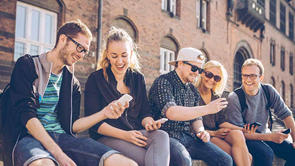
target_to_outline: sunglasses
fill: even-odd
[[[85,57],[89,56],[90,52],[90,51],[85,49],[84,46],[83,46],[72,38],[66,35],[68,39],[69,38],[75,45],[76,43],[76,49],[79,53],[84,52],[85,53],[84,56]]]
[[[200,68],[197,66],[190,64],[189,62],[183,61],[183,63],[191,66],[191,70],[192,72],[196,72],[198,69],[198,71],[200,74],[205,71],[203,70],[205,69]]]
[[[213,78],[214,76],[214,81],[216,82],[220,82],[221,81],[221,77],[218,75],[214,75],[212,72],[208,71],[202,71],[204,72],[206,77],[209,79]]]

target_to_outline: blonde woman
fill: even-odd
[[[110,103],[119,99],[122,95],[127,94],[131,95],[133,99],[129,104],[129,108],[127,108],[122,112],[112,112],[117,115],[118,119],[107,119],[100,122],[89,130],[90,137],[104,144],[117,150],[126,156],[132,159],[142,166],[168,166],[170,154],[169,147],[169,138],[166,132],[158,130],[161,126],[161,122],[155,122],[151,114],[148,103],[145,81],[143,74],[141,74],[138,59],[138,55],[136,45],[126,31],[112,27],[109,32],[106,42],[106,46],[98,63],[98,70],[92,73],[89,77],[86,83],[85,94],[85,112],[87,116],[94,114],[102,109]]]
[[[224,110],[217,113],[203,116],[203,123],[205,128],[209,133],[211,137],[211,142],[219,147],[233,157],[235,164],[239,166],[247,166],[251,165],[252,158],[248,150],[246,145],[244,136],[242,131],[243,129],[233,125],[227,122]],[[225,69],[219,62],[211,60],[212,61],[207,62],[203,67],[204,70],[198,79],[195,85],[198,89],[201,97],[199,101],[199,105],[205,105],[216,99],[220,97],[224,90],[226,85],[227,79],[227,73]]]

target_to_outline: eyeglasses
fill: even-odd
[[[183,61],[183,63],[191,66],[191,70],[192,72],[196,72],[198,69],[198,71],[200,74],[205,71],[203,70],[205,69],[200,68],[197,66],[190,64],[189,62]]]
[[[218,75],[214,75],[212,72],[208,71],[204,71],[205,75],[208,79],[210,79],[214,77],[214,81],[216,82],[220,82],[222,78]]]
[[[260,75],[252,74],[248,75],[246,74],[242,74],[242,79],[247,79],[249,76],[251,80],[255,80],[257,77],[260,77]]]
[[[85,57],[89,56],[90,52],[90,51],[85,49],[84,46],[83,46],[79,43],[75,41],[75,40],[70,37],[66,35],[71,41],[77,45],[76,49],[79,53],[84,52],[85,53],[84,56]]]

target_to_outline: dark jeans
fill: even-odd
[[[49,134],[52,138],[60,147],[66,155],[72,159],[78,166],[93,166],[98,165],[102,166],[104,160],[111,155],[118,152],[100,143],[89,138],[77,138],[67,134],[60,134],[52,132],[49,132]],[[38,159],[47,158],[52,159],[58,166],[58,163],[50,153],[43,147],[41,143],[31,136],[29,135],[20,140],[16,146],[14,153],[14,162],[15,166],[25,165],[25,166]]]
[[[190,135],[182,132],[181,139],[179,140],[172,138],[170,138],[170,166],[189,166],[193,165],[191,159],[202,160],[207,163],[208,166],[231,166],[233,165],[233,161],[230,155],[229,155],[218,147],[209,141],[209,142],[205,143],[199,139],[197,140],[195,139]]]
[[[285,140],[280,144],[275,143],[273,142],[263,141],[251,140],[247,140],[246,143],[248,147],[249,151],[252,155],[254,160],[254,165],[257,166],[272,166],[273,158],[274,158],[274,154],[277,156],[286,160],[285,166],[288,166],[295,165],[295,150],[290,142]]]

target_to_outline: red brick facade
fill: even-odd
[[[176,15],[171,18],[170,13],[162,10],[162,0],[104,0],[103,5],[102,32],[102,40],[104,40],[111,25],[116,24],[114,20],[122,18],[130,22],[134,31],[142,59],[142,71],[144,74],[149,88],[154,79],[160,75],[160,50],[162,39],[166,37],[172,38],[178,49],[185,47],[195,47],[204,51],[209,59],[220,61],[226,68],[230,76],[228,82],[229,90],[233,90],[234,61],[238,52],[243,52],[246,58],[256,58],[261,60],[265,68],[265,73],[264,82],[270,83],[271,77],[275,80],[276,89],[280,91],[281,81],[284,81],[285,87],[286,104],[290,107],[290,84],[295,88],[295,74],[291,75],[289,71],[289,56],[291,52],[295,57],[295,42],[289,39],[289,30],[288,13],[290,12],[295,15],[295,1],[287,2],[283,0],[277,0],[276,16],[277,24],[275,28],[269,21],[269,0],[265,0],[265,15],[266,19],[264,23],[265,29],[264,38],[260,39],[260,30],[255,32],[238,20],[237,10],[240,0],[235,0],[232,12],[232,17],[227,17],[228,0],[207,0],[207,29],[205,32],[200,28],[197,27],[196,11],[196,0],[177,0]],[[13,64],[16,4],[16,0],[2,0],[0,3],[0,71],[1,75],[0,88],[2,88],[8,81]],[[64,21],[74,20],[78,18],[88,25],[95,37],[97,36],[98,8],[98,0],[87,0],[83,1],[71,0],[47,0],[45,4],[59,4],[61,9],[59,15],[58,26]],[[88,75],[95,69],[95,52],[92,56],[76,65],[76,73],[83,87]],[[280,1],[286,6],[287,19],[286,24],[286,35],[280,31]],[[270,63],[270,43],[271,39],[275,41],[276,47],[276,63],[274,67]],[[282,71],[280,65],[280,52],[282,45],[285,49],[285,71]],[[96,51],[96,37],[91,44],[91,51]],[[22,0],[25,2],[33,2],[30,4],[38,4],[37,0]],[[294,96],[293,98],[293,105],[295,105]],[[45,5],[39,3],[40,6]]]

